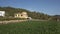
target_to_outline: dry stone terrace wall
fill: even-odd
[[[8,21],[0,21],[0,25],[1,24],[13,23],[19,22],[28,21],[26,20],[12,20]]]

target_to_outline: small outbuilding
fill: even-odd
[[[57,21],[60,21],[60,15],[56,15],[52,17]]]

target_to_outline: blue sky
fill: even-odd
[[[28,10],[40,12],[51,15],[60,15],[60,0],[0,0],[0,6],[4,6],[3,7],[5,6],[9,6],[17,8],[23,8]]]

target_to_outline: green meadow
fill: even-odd
[[[4,24],[0,24],[0,34],[60,34],[60,22],[54,21],[28,21],[24,22],[14,23]]]

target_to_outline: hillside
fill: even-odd
[[[33,11],[33,12],[26,9],[19,8],[9,7],[0,7],[0,11],[5,11],[6,12],[5,16],[7,17],[11,16],[14,17],[14,13],[18,13],[21,12],[19,13],[23,12],[27,12],[29,17],[32,17],[34,19],[48,19],[50,16],[46,14],[35,11]]]

